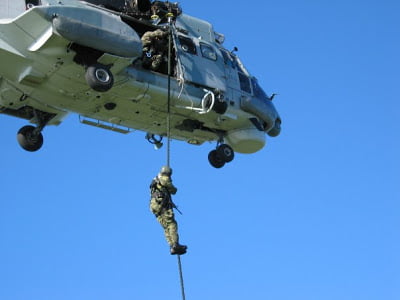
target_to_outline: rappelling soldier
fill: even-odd
[[[181,255],[186,253],[187,246],[179,244],[178,228],[173,209],[177,206],[172,202],[171,194],[175,194],[177,192],[177,188],[172,183],[171,174],[172,176],[172,169],[167,166],[163,166],[157,176],[152,181],[150,188],[151,196],[150,209],[164,229],[165,237],[171,248],[170,249],[171,254],[176,254]]]

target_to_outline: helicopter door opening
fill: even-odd
[[[143,68],[149,70],[167,75],[168,75],[169,54],[168,51],[168,32],[160,29],[146,31],[141,38],[143,49],[143,54],[141,59]],[[171,76],[176,76],[176,72],[175,49],[174,43],[172,43],[171,60]]]
[[[183,75],[184,79],[195,84],[212,89],[218,89],[226,92],[225,75],[222,56],[215,49],[212,45],[198,39],[182,35],[177,35],[178,45],[176,45],[177,57],[183,70]]]
[[[245,74],[249,73],[244,69],[244,67],[240,61],[237,56],[225,49],[220,48],[224,61],[227,83],[230,88],[247,93],[248,94],[252,94],[251,84],[250,79],[248,75]]]

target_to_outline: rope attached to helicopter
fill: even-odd
[[[170,168],[171,145],[171,108],[170,110],[171,104],[171,83],[172,61],[172,19],[175,15],[171,12],[166,15],[168,18],[168,25],[169,23],[168,30],[168,79],[167,114],[167,155],[166,159],[167,161],[166,165]],[[179,275],[180,279],[180,283],[182,298],[184,300],[186,299],[185,294],[182,267],[180,255],[177,255]]]

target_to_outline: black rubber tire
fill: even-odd
[[[33,126],[28,125],[23,127],[18,131],[17,136],[17,140],[20,146],[25,150],[30,152],[34,152],[38,150],[42,147],[43,143],[43,135],[39,132],[38,134],[34,134],[35,127]]]
[[[227,163],[231,162],[234,158],[234,151],[229,145],[225,144],[221,144],[216,150],[218,154],[218,155],[223,161]]]
[[[88,85],[94,90],[100,92],[105,92],[112,88],[112,87],[114,83],[114,79],[113,75],[109,69],[109,68],[101,64],[97,63],[88,67],[85,74],[85,78]]]
[[[216,150],[213,150],[209,153],[208,158],[208,159],[211,165],[216,168],[221,168],[225,165],[225,161],[221,158]]]

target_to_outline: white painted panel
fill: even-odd
[[[15,18],[26,10],[26,7],[25,0],[0,0],[0,19],[6,19]]]

